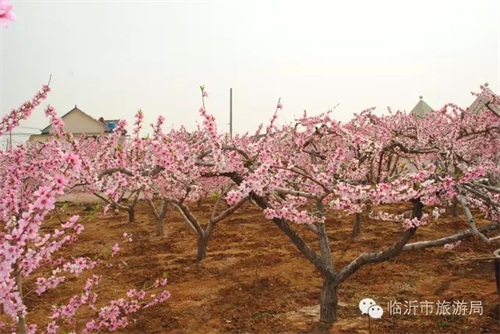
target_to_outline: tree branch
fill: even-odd
[[[462,193],[464,189],[460,189],[460,193],[457,197],[461,203],[462,205],[463,210],[468,222],[470,228],[472,233],[476,236],[480,237],[481,239],[487,243],[490,243],[489,239],[485,237],[482,233],[479,232],[475,224],[474,219],[471,213],[466,200]]]
[[[134,173],[126,169],[121,167],[116,167],[118,168],[110,168],[103,171],[99,173],[98,178],[99,180],[103,177],[107,175],[111,175],[118,172],[129,176],[133,176],[135,174]],[[163,166],[156,165],[152,170],[147,171],[143,171],[139,174],[142,176],[155,176],[165,169]]]
[[[239,201],[220,213],[220,214],[216,216],[211,216],[210,221],[214,224],[220,221],[236,211],[239,208],[248,200],[248,197],[244,197]]]
[[[286,194],[290,195],[303,197],[313,199],[317,199],[320,198],[316,195],[315,194],[306,192],[293,190],[281,188],[275,188],[274,190],[279,194]]]
[[[410,239],[415,233],[417,228],[413,227],[414,228],[407,229],[401,236],[392,246],[387,249],[383,251],[378,252],[364,253],[360,255],[354,260],[337,273],[335,280],[336,284],[340,284],[353,274],[363,266],[367,264],[382,262],[387,260],[401,253],[403,248]]]
[[[333,275],[333,272],[327,270],[321,258],[315,251],[308,247],[304,240],[294,231],[284,219],[276,218],[271,219],[275,225],[289,238],[299,251],[324,275]],[[270,207],[266,200],[262,197],[252,193],[251,198],[260,208],[265,209]]]
[[[475,234],[471,229],[469,229],[462,232],[456,234],[433,240],[410,243],[404,246],[403,251],[419,250],[431,247],[442,246],[446,244],[455,242],[466,238]],[[478,229],[479,232],[488,232],[500,228],[500,222],[495,222],[479,228]],[[493,240],[493,238],[488,240]]]
[[[192,215],[187,207],[182,204],[175,201],[167,201],[171,204],[177,209],[184,219],[184,220],[189,227],[199,236],[204,236],[204,232],[200,225],[198,223],[195,217]]]

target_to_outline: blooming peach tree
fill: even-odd
[[[160,148],[155,150],[157,164],[163,169],[154,180],[155,185],[148,187],[153,195],[161,200],[163,209],[167,203],[177,209],[190,229],[195,233],[198,239],[197,261],[203,260],[206,255],[207,244],[217,223],[228,217],[245,203],[248,197],[243,197],[233,203],[226,208],[220,209],[221,201],[234,185],[233,181],[216,173],[221,170],[231,169],[233,164],[238,162],[234,155],[225,155],[222,149],[230,139],[227,135],[218,135],[214,117],[208,114],[205,109],[204,99],[207,95],[202,85],[202,96],[203,106],[199,112],[203,119],[203,126],[193,133],[188,133],[182,129],[164,134],[157,125],[152,145]],[[204,226],[200,218],[195,215],[191,207],[196,202],[207,196],[215,196],[216,200],[212,207],[210,217]],[[151,198],[150,204],[154,208]],[[155,217],[159,215],[155,211]]]
[[[120,187],[130,186],[131,181],[143,191],[144,197],[150,206],[156,221],[156,234],[162,237],[164,233],[164,222],[168,206],[175,208],[181,215],[189,228],[194,232],[198,240],[197,255],[197,261],[203,260],[206,256],[206,250],[208,242],[217,223],[229,216],[242,206],[246,199],[242,198],[225,209],[220,208],[223,199],[234,184],[230,179],[217,175],[217,171],[227,168],[231,165],[235,155],[225,155],[222,149],[229,140],[228,136],[218,134],[214,118],[206,112],[204,105],[204,99],[208,96],[202,87],[202,97],[203,107],[199,110],[203,120],[203,125],[193,132],[188,132],[183,127],[165,132],[161,129],[165,119],[161,115],[153,126],[153,136],[139,139],[138,130],[134,130],[136,137],[133,142],[130,151],[135,150],[138,154],[127,153],[131,158],[127,160],[116,160],[116,164],[109,165],[100,175],[120,177],[127,182]],[[215,196],[216,200],[211,210],[211,216],[204,225],[201,217],[197,217],[192,210],[192,206],[203,198]],[[142,114],[138,114],[136,118],[135,129],[142,127]]]
[[[248,144],[241,145],[235,140],[232,144],[218,145],[219,149],[239,156],[239,165],[224,166],[215,174],[233,179],[238,188],[228,193],[227,200],[230,205],[247,196],[263,209],[264,216],[273,221],[307,259],[316,266],[324,279],[320,302],[320,321],[327,325],[335,321],[338,290],[341,284],[364,265],[388,260],[404,251],[449,244],[473,235],[489,241],[483,234],[498,228],[498,190],[484,180],[487,171],[498,172],[497,167],[491,160],[492,154],[487,154],[497,143],[499,120],[492,113],[473,116],[459,112],[456,106],[448,105],[440,111],[432,114],[422,121],[401,112],[378,119],[364,112],[348,125],[342,125],[332,119],[328,113],[314,117],[305,116],[297,120],[297,125],[278,128],[274,124],[274,116],[265,135],[242,139]],[[341,269],[335,267],[330,248],[325,217],[327,210],[339,210],[349,213],[360,212],[362,203],[387,204],[411,201],[412,211],[409,217],[401,218],[402,226],[401,234],[390,247],[376,252],[362,253]],[[463,231],[443,238],[416,242],[410,242],[418,228],[428,224],[440,214],[440,207],[448,204],[455,196],[459,196],[468,222]],[[292,227],[291,223],[306,225],[315,235],[320,245],[319,253]],[[477,228],[469,209],[470,204],[491,216],[492,224]],[[488,142],[485,154],[478,154],[479,142]],[[424,206],[435,207],[431,215],[423,210]],[[362,126],[368,122],[373,122],[373,130]],[[395,218],[386,213],[381,215],[390,219]],[[374,168],[374,163],[382,166]]]
[[[112,134],[89,137],[84,135],[79,139],[83,166],[79,180],[72,185],[72,191],[81,192],[92,194],[104,202],[106,212],[111,209],[115,211],[122,209],[127,211],[130,224],[135,222],[135,209],[143,189],[135,179],[141,175],[134,175],[132,171],[139,173],[145,168],[147,158],[143,155],[146,150],[143,142],[138,136],[139,130],[137,120],[134,126],[134,135],[137,130],[137,137],[132,140],[128,140],[125,128],[128,123],[124,120],[120,120]],[[113,173],[124,168],[125,165],[128,169],[128,173]],[[142,118],[142,112],[138,111],[137,118]]]
[[[52,255],[66,243],[74,241],[74,235],[82,232],[83,226],[77,223],[78,217],[74,216],[52,233],[42,233],[40,229],[44,218],[55,208],[55,196],[63,193],[65,186],[80,168],[80,158],[71,152],[64,152],[58,142],[55,140],[44,145],[22,145],[0,153],[1,182],[0,217],[1,222],[0,240],[2,244],[1,261],[2,288],[0,298],[4,312],[19,323],[19,332],[25,332],[25,324],[26,306],[24,305],[22,292],[23,278],[32,274],[36,269],[52,260]],[[10,131],[19,124],[20,120],[28,118],[33,110],[37,106],[46,98],[49,87],[45,85],[42,90],[30,101],[3,117],[0,127],[0,134]],[[37,292],[41,293],[51,287],[55,287],[63,278],[53,276],[48,279],[37,280]],[[55,115],[53,107],[48,106],[45,113],[50,117],[58,135],[62,134],[61,120]]]
[[[45,226],[45,222],[54,211],[56,198],[64,193],[68,185],[78,182],[83,166],[79,142],[69,133],[63,133],[64,122],[57,115],[53,107],[49,106],[45,109],[46,116],[50,118],[55,138],[44,143],[26,143],[0,152],[0,302],[3,312],[10,320],[2,318],[0,329],[3,332],[7,330],[20,333],[35,333],[38,325],[26,323],[28,308],[25,302],[24,280],[36,278],[34,292],[42,296],[47,290],[59,288],[68,275],[78,276],[84,271],[94,268],[99,262],[83,257],[70,259],[56,258],[57,252],[64,246],[71,245],[84,228],[77,216],[73,216],[54,229]],[[101,308],[95,319],[88,322],[83,332],[88,333],[124,328],[127,324],[126,315],[164,301],[171,295],[165,290],[148,298],[145,291],[130,290],[126,299],[120,298]],[[66,328],[75,327],[75,314],[83,304],[95,309],[97,293],[92,290],[99,281],[100,277],[95,276],[86,283],[83,295],[72,296],[66,305],[54,307],[45,332],[56,333],[61,324]],[[32,112],[46,97],[51,88],[47,85],[32,99],[2,118],[0,125],[0,135],[12,130],[23,120],[28,118]],[[166,284],[166,280],[159,280],[151,289],[160,288]],[[113,253],[118,250],[116,244]]]

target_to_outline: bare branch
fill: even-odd
[[[234,151],[238,153],[243,156],[246,160],[251,160],[247,153],[244,151],[240,149],[233,146],[226,145],[222,145],[222,148],[223,150]]]
[[[305,224],[307,228],[316,234],[318,233],[318,231],[317,227],[313,224],[309,222],[305,222],[307,223]]]
[[[232,184],[230,184],[224,189],[223,189],[221,194],[217,198],[216,202],[213,207],[211,217],[212,218],[216,216],[216,214],[218,206],[223,198],[229,191],[232,187]]]
[[[403,251],[417,250],[431,247],[442,246],[446,244],[455,242],[466,238],[475,235],[471,229],[466,230],[456,234],[447,236],[442,238],[433,240],[410,243],[404,246]],[[500,228],[500,222],[495,222],[479,228],[478,229],[479,232],[487,232],[495,230]],[[493,240],[497,238],[491,238],[488,240]]]
[[[117,207],[120,208],[125,209],[125,207],[124,207],[118,203],[108,198],[106,198],[102,196],[96,192],[94,192],[93,195],[104,201],[104,202]]]
[[[469,208],[466,200],[462,193],[464,191],[462,190],[460,194],[457,197],[461,203],[465,215],[467,219],[468,223],[473,235],[475,235],[481,238],[481,239],[487,243],[490,243],[489,239],[485,237],[482,233],[479,232],[476,226],[472,215]]]
[[[486,189],[492,192],[499,193],[500,193],[500,189],[498,188],[487,185],[477,182],[472,182],[474,183],[469,183],[466,185],[474,186],[478,186]]]
[[[99,173],[98,178],[99,179],[107,175],[111,175],[118,172],[129,176],[133,176],[133,174],[132,172],[121,167],[116,167],[118,168],[110,168],[103,171]]]
[[[116,167],[118,168],[110,168],[103,171],[99,173],[98,178],[99,179],[107,175],[111,175],[118,172],[129,176],[133,176],[135,174],[134,173],[126,169],[121,167]],[[165,169],[163,166],[156,165],[153,169],[146,171],[142,171],[140,175],[143,176],[155,176]]]
[[[214,224],[220,221],[236,211],[239,208],[248,200],[248,197],[244,197],[239,201],[220,213],[220,214],[214,217],[210,218],[210,223]]]
[[[325,192],[330,193],[331,191],[324,185],[320,182],[316,180],[312,177],[308,175],[304,172],[297,168],[290,169],[288,168],[279,166],[271,165],[270,167],[272,168],[286,170],[293,172],[311,181],[321,187],[321,188],[325,190]]]
[[[227,177],[231,179],[237,184],[241,184],[242,181],[243,183],[243,179],[238,173],[234,172],[224,172],[220,173],[214,172],[208,172],[200,174],[203,177]]]
[[[345,280],[353,274],[363,266],[363,265],[385,261],[401,253],[404,247],[416,231],[416,227],[413,228],[407,229],[393,245],[387,249],[379,252],[364,253],[360,255],[354,260],[349,264],[339,271],[337,275],[335,280],[338,285]]]
[[[147,202],[152,210],[154,215],[157,220],[159,219],[160,215],[156,208],[152,199],[148,199]]]
[[[474,194],[485,201],[492,207],[496,210],[496,209],[500,207],[500,203],[499,203],[495,201],[491,198],[485,194],[477,190],[470,186],[466,185],[464,185],[463,188]]]
[[[287,195],[286,194],[295,196],[299,196],[308,198],[312,199],[316,199],[320,198],[316,195],[315,194],[306,192],[293,190],[290,189],[278,188],[273,189],[278,193]]]
[[[326,270],[330,272],[334,272],[334,265],[331,253],[331,249],[329,243],[328,235],[325,228],[325,224],[323,221],[316,224],[315,226],[318,232],[319,243],[320,247],[322,261],[324,266]],[[316,205],[318,216],[322,221],[324,218],[324,206],[322,200],[318,199],[316,201]]]
[[[500,236],[496,236],[496,237],[489,238],[490,241],[497,240],[495,239],[500,239]]]
[[[321,272],[326,275],[333,275],[333,272],[326,269],[321,258],[314,250],[309,247],[306,243],[289,225],[286,220],[279,218],[273,218],[272,220],[275,225],[286,235],[299,251]],[[251,198],[259,207],[263,209],[270,208],[270,206],[266,200],[262,197],[252,192]]]
[[[193,216],[188,208],[181,203],[179,203],[175,201],[167,201],[171,204],[176,208],[177,208],[179,212],[182,216],[187,225],[199,236],[203,236],[205,235],[203,230],[199,224],[198,225],[197,219]]]
[[[388,146],[384,147],[383,151],[389,150],[393,151],[393,149],[398,148],[401,152],[405,153],[414,154],[420,154],[435,153],[435,149],[427,148],[418,149],[414,149],[408,148],[401,143],[397,142],[393,142]]]
[[[468,131],[465,129],[461,129],[460,133],[459,134],[456,138],[456,140],[459,140],[468,137],[476,135],[489,134],[491,134],[492,130],[498,130],[498,126],[493,126],[495,127],[487,127],[486,129],[475,131]]]

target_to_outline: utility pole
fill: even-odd
[[[232,125],[232,88],[230,88],[230,101],[229,118],[230,132],[230,136],[232,139],[232,132],[233,134]]]

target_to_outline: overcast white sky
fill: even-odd
[[[8,29],[0,28],[1,62],[1,90],[0,107],[3,114],[30,98],[52,74],[52,91],[48,100],[62,116],[76,105],[95,118],[126,118],[130,125],[134,113],[141,107],[149,124],[161,113],[167,118],[166,124],[193,128],[200,120],[198,112],[201,103],[199,85],[204,83],[209,94],[207,109],[216,116],[220,129],[228,131],[229,88],[233,87],[234,132],[253,131],[260,123],[268,121],[280,96],[284,107],[281,120],[289,122],[305,110],[315,115],[339,104],[334,117],[347,121],[353,113],[375,105],[380,114],[389,106],[394,109],[411,110],[421,94],[431,107],[439,108],[448,101],[467,107],[474,99],[469,91],[479,91],[479,85],[488,82],[493,91],[500,94],[500,0],[338,1],[90,1],[12,1],[17,19]],[[48,125],[41,108],[23,125],[40,129]],[[23,128],[17,132],[38,132]]]

